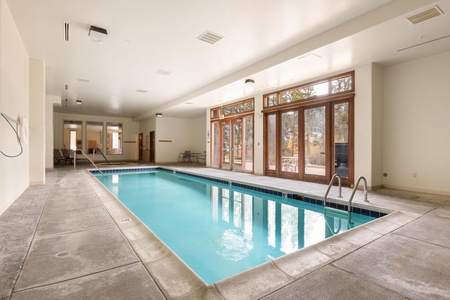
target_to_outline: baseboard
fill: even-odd
[[[417,192],[421,193],[434,194],[439,195],[450,196],[450,191],[441,191],[437,190],[425,189],[416,188],[399,186],[394,185],[384,184],[383,186],[384,188],[400,190],[405,191]]]

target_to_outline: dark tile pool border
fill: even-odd
[[[241,188],[286,198],[323,206],[323,200],[307,197],[300,195],[291,193],[287,193],[272,189],[263,188],[226,180],[214,178],[182,171],[169,169],[158,167],[138,167],[134,168],[109,169],[101,170],[89,170],[93,175],[104,174],[111,174],[125,172],[150,171],[163,171],[176,174],[181,174],[196,178]],[[352,212],[355,213],[371,217],[378,218],[388,215],[388,213],[352,206]],[[344,211],[348,211],[348,205],[341,204],[328,201],[326,206],[332,208]]]

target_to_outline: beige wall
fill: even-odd
[[[29,58],[24,45],[5,0],[0,0],[0,107],[0,111],[14,119],[25,116],[29,119]],[[23,144],[23,154],[15,158],[8,158],[0,154],[0,173],[3,177],[0,181],[0,214],[29,186],[29,144]],[[0,116],[0,151],[10,155],[19,154],[20,148],[15,133],[4,119]]]
[[[29,118],[30,136],[29,140],[30,148],[30,185],[45,184],[45,130],[45,89],[45,64],[42,60],[30,59],[30,112],[32,112]]]
[[[161,118],[156,118],[156,138],[155,145],[156,151],[155,162],[159,163],[172,162],[176,162],[178,158],[179,153],[189,150],[192,152],[201,152],[206,151],[206,146],[205,142],[206,138],[206,130],[204,117],[193,119],[172,118],[165,117]],[[172,142],[160,142],[163,140],[169,140]]]
[[[389,67],[384,70],[383,137],[383,169],[388,175],[384,180],[384,185],[388,187],[445,194],[450,195],[449,173],[450,167],[450,116],[450,52],[445,53],[409,62]]]
[[[155,163],[172,163],[177,161],[179,153],[189,150],[192,152],[196,152],[200,153],[207,150],[206,141],[206,118],[202,117],[190,119],[163,117],[162,118],[150,117],[149,119],[141,120],[139,128],[139,132],[144,134],[144,143],[148,140],[149,131],[155,131]],[[148,161],[149,151],[144,149],[144,161]]]
[[[354,132],[355,146],[354,150],[355,156],[355,170],[354,174],[355,180],[355,184],[358,177],[363,176],[367,181],[369,189],[382,187],[382,167],[383,163],[382,152],[382,88],[383,76],[381,67],[375,64],[368,64],[355,68],[355,117]]]

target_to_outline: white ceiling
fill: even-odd
[[[244,80],[249,77],[255,80],[255,93],[262,93],[342,71],[372,62],[388,65],[443,52],[450,51],[450,0],[277,0],[188,0],[135,0],[131,1],[115,0],[6,0],[30,56],[46,62],[46,95],[62,96],[62,105],[54,109],[58,112],[130,117],[139,120],[161,112],[166,116],[191,118],[204,115],[205,108],[231,101],[244,99],[253,96],[244,92]],[[437,4],[444,14],[416,25],[412,24],[405,18]],[[91,25],[107,29],[108,35],[104,44],[94,43],[87,34]],[[213,46],[196,38],[207,30],[224,37]],[[70,23],[70,41],[63,41],[64,23]],[[420,45],[403,51],[396,51],[414,45]],[[82,100],[82,105],[76,105],[76,100]]]

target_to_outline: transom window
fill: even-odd
[[[222,119],[226,117],[229,117],[237,115],[250,113],[254,111],[254,99],[252,98],[253,99],[249,99],[234,103],[211,109],[211,119]]]
[[[286,90],[278,91],[274,93],[266,95],[264,98],[264,108],[288,104],[289,103],[314,100],[321,99],[332,96],[345,93],[354,92],[354,72],[349,72],[320,80],[291,88]]]

